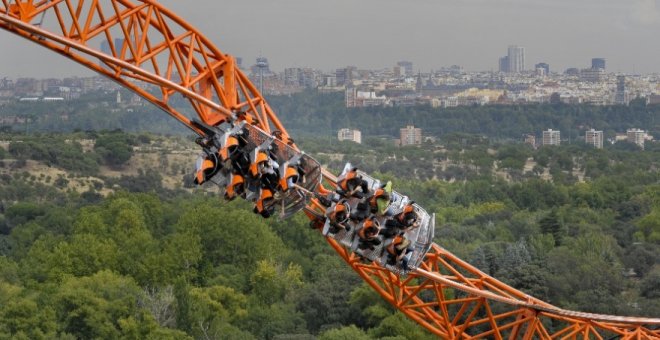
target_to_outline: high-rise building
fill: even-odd
[[[546,131],[543,131],[542,138],[542,145],[560,145],[560,131],[550,129]]]
[[[509,71],[509,58],[508,56],[504,56],[499,59],[499,72],[504,73],[508,73]]]
[[[361,131],[356,129],[352,129],[344,128],[338,131],[338,140],[341,141],[351,141],[356,143],[361,144],[362,139],[361,138]]]
[[[409,77],[413,75],[413,63],[409,61],[399,61],[397,64],[403,72],[405,76]]]
[[[113,55],[111,47],[109,41],[105,40],[104,39],[101,43],[100,47],[102,52],[107,55]],[[122,50],[124,42],[124,39],[118,38],[117,37],[114,41],[114,48],[117,54],[120,54]],[[130,50],[127,49],[127,53],[130,53]]]
[[[405,128],[400,128],[400,146],[415,145],[422,145],[422,128],[416,128],[412,125],[409,125]]]
[[[580,72],[580,78],[582,81],[589,82],[600,82],[603,78],[605,75],[605,70],[600,68],[591,68],[589,69],[582,69]]]
[[[544,70],[544,74],[547,75],[550,73],[550,69],[549,64],[545,63],[539,63],[535,65],[535,69],[537,70],[541,69]]]
[[[284,81],[285,85],[290,86],[302,86],[303,70],[300,68],[285,68],[284,73]]]
[[[593,58],[592,61],[592,69],[600,69],[605,70],[606,68],[606,60],[603,58]]]
[[[508,47],[509,71],[509,72],[514,73],[519,73],[525,70],[525,51],[524,47],[512,45]]]
[[[357,68],[353,66],[348,66],[348,67],[337,69],[335,75],[336,73],[336,80],[337,86],[350,86],[353,84],[353,80],[356,75],[357,72]]]
[[[603,131],[596,131],[595,129],[591,129],[586,131],[585,136],[585,142],[590,145],[594,146],[595,148],[599,149],[603,148]]]
[[[615,96],[615,103],[621,105],[628,105],[629,101],[629,96],[626,90],[626,78],[624,75],[621,75],[617,76],[617,84]]]
[[[643,149],[644,149],[644,145],[647,135],[646,131],[640,129],[634,128],[632,129],[628,129],[626,133],[627,139],[627,141],[636,144]]]

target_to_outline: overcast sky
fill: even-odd
[[[202,30],[223,52],[242,57],[246,66],[251,65],[259,54],[268,58],[273,70],[294,66],[305,66],[328,70],[347,65],[373,69],[391,67],[399,60],[413,61],[415,70],[425,71],[455,64],[461,65],[468,70],[496,70],[498,58],[505,54],[508,45],[514,44],[526,47],[526,68],[532,68],[534,64],[543,61],[549,63],[553,70],[563,70],[568,67],[588,67],[592,57],[605,57],[609,71],[646,73],[660,72],[660,0],[315,0],[165,0],[160,1]],[[81,67],[5,32],[0,31],[0,76],[29,76],[40,77],[90,74]]]

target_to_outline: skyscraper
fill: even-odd
[[[509,72],[514,73],[519,73],[525,70],[525,51],[524,47],[512,45],[508,47],[508,50]]]
[[[504,73],[508,73],[509,71],[509,58],[508,56],[504,56],[499,59],[499,72]]]
[[[594,146],[595,148],[599,149],[603,148],[603,131],[597,131],[593,129],[591,129],[586,131],[585,136],[585,142],[590,145]]]
[[[629,97],[627,92],[626,89],[626,78],[624,75],[620,75],[618,76],[617,77],[617,84],[615,98],[615,103],[621,105],[628,105],[629,101]]]
[[[592,69],[600,69],[605,70],[606,68],[606,60],[603,58],[593,58],[592,61]]]
[[[110,44],[108,40],[103,40],[100,45],[101,51],[102,52],[107,55],[113,55],[112,50]],[[117,37],[114,41],[114,48],[117,54],[121,54],[124,42],[124,39],[118,38]],[[129,51],[127,47],[127,53],[130,53],[130,49]]]
[[[409,61],[399,61],[397,64],[397,66],[399,66],[405,75],[405,76],[409,77],[413,75],[413,63]]]

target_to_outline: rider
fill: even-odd
[[[358,168],[354,168],[338,178],[338,186],[336,191],[341,195],[346,198],[354,197],[361,198],[365,197],[369,194],[369,190],[368,183],[358,173]]]
[[[274,211],[274,207],[272,203],[274,199],[272,191],[266,188],[262,188],[259,192],[259,197],[256,201],[253,209],[254,213],[260,214],[262,217],[267,218],[271,216]]]
[[[378,237],[380,229],[380,223],[372,216],[364,220],[362,227],[358,232],[359,242],[358,248],[364,250],[368,249],[370,250],[374,250],[376,246],[380,245],[381,241]]]
[[[371,197],[370,196],[369,202],[370,212],[377,215],[381,216],[386,215],[391,199],[392,185],[391,181],[388,181],[385,185],[380,188],[376,189]]]
[[[336,233],[343,229],[344,230],[349,231],[352,229],[348,223],[350,212],[349,206],[345,200],[341,200],[341,201],[335,204],[326,210],[326,216],[328,219],[331,227],[330,232],[332,233]]]
[[[406,271],[410,270],[408,267],[409,255],[414,251],[409,247],[410,241],[406,237],[402,235],[398,235],[392,241],[386,248],[389,255],[388,257],[387,264],[392,266],[396,265],[400,263],[402,268]]]
[[[239,196],[243,197],[245,193],[245,184],[244,177],[237,173],[231,173],[228,179],[227,184],[225,191],[224,196],[226,200],[230,201]]]
[[[383,232],[384,237],[388,238],[398,234],[407,232],[408,230],[413,229],[419,227],[418,215],[414,207],[414,202],[410,202],[404,207],[402,211],[386,221],[385,224],[385,229]]]

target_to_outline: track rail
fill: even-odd
[[[147,0],[136,2],[125,0],[0,0],[0,28],[15,34],[60,54],[119,83],[152,103],[194,131],[201,133],[190,122],[195,117],[210,125],[215,125],[233,115],[245,113],[245,119],[267,132],[280,131],[284,143],[293,144],[284,127],[257,89],[235,65],[233,57],[222,53],[203,35],[182,19],[155,1]],[[362,263],[359,258],[328,237],[329,244],[359,275],[387,301],[410,318],[440,337],[454,339],[579,339],[660,339],[660,319],[612,316],[566,311],[527,295],[487,275],[435,244],[418,270],[405,277],[400,277],[373,263]],[[176,95],[184,96],[187,107],[177,106],[172,99]],[[324,169],[323,176],[332,185],[337,178]],[[313,203],[306,209],[311,218],[319,208]],[[107,41],[109,51],[100,51],[100,43]]]

